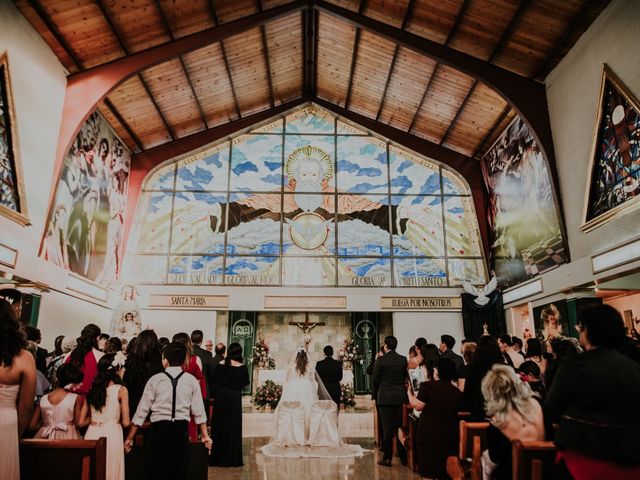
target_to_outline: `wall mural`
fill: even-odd
[[[21,223],[28,223],[26,216],[26,204],[24,197],[20,166],[15,117],[15,112],[13,106],[7,55],[3,53],[0,57],[0,214],[4,215]]]
[[[533,136],[523,120],[517,117],[483,158],[482,165],[483,175],[489,194],[488,220],[492,236],[491,253],[491,263],[500,284],[505,287],[518,283],[566,261],[565,248],[557,209],[555,204],[550,176],[543,156]]]
[[[130,153],[105,120],[98,112],[94,112],[83,125],[65,158],[43,241],[41,256],[45,259],[85,277],[105,285],[113,284],[118,277],[122,263],[122,240],[131,160]]]
[[[597,120],[596,142],[593,151],[591,176],[586,218],[588,222],[602,215],[604,221],[608,218],[624,204],[638,198],[640,193],[640,107],[637,101],[615,75],[605,66],[603,77]],[[637,200],[633,204],[640,205]]]
[[[309,106],[249,133],[182,160],[170,162],[150,175],[142,192],[127,262],[127,280],[136,283],[323,286],[455,286],[463,279],[482,284],[486,278],[477,224],[468,186],[456,174],[431,161],[412,155],[345,123],[317,106]]]

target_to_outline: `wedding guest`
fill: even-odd
[[[462,352],[462,356],[464,361],[464,365],[461,371],[461,373],[458,379],[458,387],[462,393],[465,389],[466,380],[469,376],[475,353],[477,346],[475,342],[468,341],[463,345]]]
[[[20,327],[11,304],[4,299],[0,299],[0,445],[2,445],[2,455],[0,455],[0,471],[4,480],[19,480],[20,476],[19,459],[19,438],[27,427],[31,418],[34,402],[36,382],[36,370],[34,357],[26,350],[26,339]]]
[[[382,449],[382,431],[383,433],[381,417],[379,407],[377,403],[378,392],[377,385],[372,383],[372,391],[371,398],[374,402],[376,410],[376,419],[378,436],[375,440],[376,444],[381,451]],[[367,368],[366,372],[369,376],[373,377],[375,366],[375,362],[385,353],[383,344],[376,354]]]
[[[212,373],[218,365],[225,359],[226,351],[226,346],[222,343],[217,343],[215,347],[215,354],[212,361],[211,368]]]
[[[407,375],[407,361],[405,357],[396,353],[397,339],[392,336],[387,336],[384,341],[385,354],[378,359],[375,364],[373,378],[374,388],[378,390],[377,404],[379,408],[383,431],[383,456],[377,463],[383,466],[391,466],[393,442],[398,430],[402,425],[402,407],[406,401],[406,392],[404,386]],[[406,464],[406,450],[400,441],[396,438],[397,450],[403,464]]]
[[[33,341],[36,345],[36,350],[35,354],[36,368],[44,375],[46,371],[46,361],[49,354],[47,350],[39,346],[42,339],[40,330],[32,326],[26,326],[25,329],[26,336],[28,341]]]
[[[206,395],[206,405],[209,404],[208,400],[210,396],[209,379],[211,375],[210,369],[211,370],[213,359],[212,353],[200,347],[203,340],[203,332],[200,330],[194,330],[191,334],[191,342],[193,346],[193,354],[199,358],[202,365],[202,373],[205,379]]]
[[[485,400],[481,390],[481,382],[488,371],[496,364],[504,364],[505,361],[496,339],[492,336],[488,335],[484,335],[479,339],[472,364],[466,379],[463,395],[463,400],[466,410],[470,411],[472,421],[485,421],[486,415],[484,408],[484,404]]]
[[[170,342],[170,340],[166,337],[160,337],[158,340],[160,347],[161,352]]]
[[[85,436],[85,440],[94,440],[103,437],[107,439],[106,463],[107,467],[106,480],[124,480],[125,473],[123,435],[122,428],[130,427],[130,419],[127,388],[122,385],[122,378],[124,374],[125,356],[122,352],[115,354],[105,354],[98,363],[98,371],[91,388],[86,397],[90,410],[90,424]]]
[[[207,339],[204,344],[205,346],[205,350],[211,353],[213,352],[213,343],[211,339]]]
[[[548,363],[545,379],[545,385],[548,391],[551,389],[555,376],[560,367],[565,359],[570,358],[582,352],[582,350],[574,338],[570,338],[556,337],[549,342],[552,350],[552,356]]]
[[[324,359],[316,363],[316,370],[331,398],[337,405],[338,409],[340,408],[341,388],[340,383],[343,377],[342,363],[334,359],[333,360],[334,348],[330,345],[326,345],[323,350],[325,357]]]
[[[418,368],[423,360],[421,355],[421,351],[422,347],[428,343],[426,339],[422,337],[416,339],[414,344],[416,351],[417,355],[410,360],[412,361],[408,363],[408,368],[411,369]]]
[[[547,362],[543,355],[542,343],[537,339],[532,338],[527,340],[526,360],[532,361],[536,363],[540,370],[541,377],[544,378],[546,372],[547,366]]]
[[[413,359],[418,355],[417,349],[415,345],[411,345],[407,356],[408,363],[411,364]]]
[[[160,350],[160,345],[156,333],[152,330],[143,330],[138,336],[136,341],[128,355],[126,360],[123,381],[127,387],[129,396],[129,412],[135,412],[143,393],[147,381],[156,374],[163,371],[162,358]]]
[[[525,360],[518,370],[520,378],[528,384],[532,390],[534,394],[540,401],[544,402],[547,395],[547,391],[541,377],[541,373],[538,364],[530,360]]]
[[[483,454],[482,463],[484,472],[488,473],[488,478],[503,480],[512,480],[512,450],[511,441],[518,440],[543,441],[545,437],[545,429],[542,408],[534,396],[532,390],[526,382],[522,381],[511,367],[506,365],[494,365],[484,378],[481,387],[482,393],[486,403],[486,413],[492,423],[487,432],[487,449]]]
[[[110,337],[106,342],[103,349],[104,353],[109,354],[114,354],[120,351],[123,351],[123,343],[121,339],[116,337]]]
[[[464,361],[462,357],[454,352],[453,348],[455,344],[455,340],[453,336],[445,334],[441,336],[441,343],[439,347],[439,350],[442,358],[447,358],[453,361],[456,367],[456,380],[460,375],[462,373],[462,369],[464,365]]]
[[[434,344],[426,344],[421,347],[421,354],[422,360],[420,367],[423,372],[423,377],[424,381],[432,381],[437,379],[437,370],[440,358],[440,353],[437,346]]]
[[[35,393],[36,401],[39,401],[42,396],[51,388],[51,384],[40,370],[36,370],[36,389]],[[36,356],[37,350],[37,344],[33,341],[27,339],[27,344],[26,349],[34,358],[37,362]]]
[[[243,466],[242,451],[242,391],[250,382],[248,369],[243,363],[243,353],[241,345],[236,342],[229,345],[228,353],[224,361],[217,366],[213,374],[214,394],[214,405],[211,429],[213,436],[213,447],[209,460],[209,465],[223,467],[236,467]]]
[[[83,380],[79,385],[75,387],[74,392],[84,396],[88,393],[91,388],[93,380],[97,373],[97,366],[104,353],[98,350],[97,339],[101,332],[99,327],[94,324],[88,324],[83,329],[80,336],[77,340],[77,346],[66,359],[64,363],[70,363],[77,366],[83,372]]]
[[[446,467],[447,458],[452,455],[456,455],[458,447],[458,411],[460,410],[462,393],[452,383],[456,377],[456,367],[453,361],[447,358],[441,358],[438,365],[439,380],[421,383],[417,397],[409,387],[407,393],[410,405],[416,410],[421,412],[418,422],[416,436],[419,472],[423,478],[447,478]]]
[[[525,353],[523,350],[523,340],[516,336],[512,336],[512,342],[513,350],[524,358],[525,358]]]
[[[599,478],[616,479],[640,478],[640,420],[637,414],[637,409],[640,402],[640,367],[637,348],[625,334],[623,321],[618,311],[608,305],[588,306],[578,312],[577,327],[580,335],[580,343],[586,352],[564,359],[556,375],[546,402],[546,411],[551,422],[560,422],[554,440],[559,452],[559,457],[573,477],[587,480]]]
[[[97,346],[98,350],[99,350],[104,352],[107,341],[111,338],[109,334],[103,333],[101,333],[98,337],[98,344]]]
[[[134,416],[124,446],[126,453],[131,450],[136,433],[150,414],[151,425],[145,441],[145,452],[147,460],[147,479],[152,480],[167,480],[182,479],[186,478],[189,439],[188,430],[189,419],[192,415],[199,427],[202,440],[207,448],[211,450],[211,440],[206,429],[206,416],[202,401],[202,395],[198,381],[181,369],[186,359],[186,348],[183,343],[174,342],[167,344],[162,353],[162,363],[165,370],[151,377],[145,387],[144,392]]]
[[[29,430],[38,430],[33,438],[39,439],[60,440],[81,439],[78,428],[85,426],[84,420],[87,416],[87,405],[79,395],[67,391],[70,387],[81,382],[83,377],[82,373],[75,365],[65,364],[59,367],[56,373],[57,377],[56,381],[57,387],[51,392],[43,396],[36,407],[30,423]]]
[[[516,369],[524,362],[524,358],[513,350],[511,335],[510,337],[508,334],[503,334],[499,336],[498,342],[500,349],[503,354],[505,359],[508,364]]]
[[[52,359],[48,366],[46,375],[47,379],[52,385],[52,386],[57,387],[56,383],[57,381],[56,371],[64,362],[65,359],[72,350],[76,347],[77,343],[75,338],[68,336],[63,336],[60,342],[60,353]]]
[[[202,396],[203,405],[206,412],[206,406],[207,390],[206,381],[202,371],[202,364],[199,358],[193,354],[193,347],[191,341],[190,336],[183,332],[181,332],[174,335],[172,341],[183,344],[186,349],[186,357],[183,366],[184,371],[194,376],[199,383]],[[198,429],[194,419],[192,418],[189,424],[189,436],[191,441],[197,441],[197,437]]]

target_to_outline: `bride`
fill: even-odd
[[[275,434],[267,445],[262,447],[262,451],[265,456],[286,457],[313,457],[330,458],[360,456],[365,452],[359,445],[349,445],[343,442],[338,431],[338,416],[337,407],[331,398],[315,369],[309,362],[307,351],[301,346],[296,352],[293,360],[289,365],[280,401],[275,412]]]

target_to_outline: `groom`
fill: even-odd
[[[340,405],[341,391],[340,382],[343,376],[342,363],[332,358],[334,351],[332,346],[328,345],[324,347],[325,359],[317,362],[316,366],[316,370],[332,399],[337,405],[339,411]]]

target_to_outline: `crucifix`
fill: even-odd
[[[310,331],[317,326],[322,326],[326,324],[323,322],[309,322],[309,312],[305,312],[305,322],[289,322],[289,326],[290,325],[296,326],[303,330],[304,336],[305,349],[308,350],[308,344],[310,343],[311,339]]]

